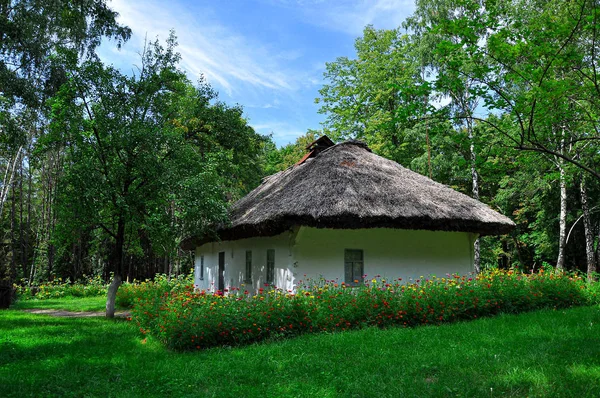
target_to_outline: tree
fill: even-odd
[[[424,150],[420,142],[410,138],[420,116],[424,115],[428,108],[426,102],[429,86],[424,80],[419,60],[414,45],[409,36],[401,34],[400,30],[377,30],[368,25],[355,43],[357,58],[338,57],[335,62],[327,63],[324,78],[328,81],[319,92],[321,96],[316,102],[322,104],[319,112],[327,115],[324,125],[328,135],[335,140],[353,138],[364,139],[375,152],[407,165]]]
[[[587,276],[589,281],[595,280],[596,267],[596,263],[594,249],[594,242],[591,217],[591,210],[589,204],[589,200],[587,191],[585,175],[581,179],[580,184],[580,193],[582,209],[583,214],[582,214],[584,226],[584,232],[586,252],[586,256]]]
[[[479,201],[479,177],[477,167],[477,155],[474,136],[475,126],[474,114],[480,101],[478,94],[478,81],[463,72],[473,68],[468,58],[464,56],[460,74],[455,69],[448,69],[446,61],[435,50],[437,45],[444,41],[455,43],[461,38],[448,35],[430,34],[424,27],[431,26],[437,22],[438,14],[426,12],[429,6],[444,9],[449,2],[441,1],[434,2],[420,1],[416,15],[408,19],[405,25],[414,30],[415,40],[418,44],[419,52],[423,68],[430,70],[429,76],[435,76],[432,93],[439,100],[449,100],[449,104],[432,112],[440,115],[439,120],[453,120],[456,128],[465,130],[469,143],[469,152],[466,158],[468,160],[471,174],[471,196]],[[480,239],[474,241],[474,269],[477,274],[480,270]],[[462,9],[458,8],[457,17],[461,16]]]
[[[471,91],[473,96],[481,97],[488,111],[506,113],[511,116],[509,125],[495,124],[491,125],[496,131],[510,139],[512,146],[520,150],[535,152],[560,159],[586,171],[599,179],[598,152],[589,149],[586,159],[576,156],[577,150],[591,141],[596,149],[600,138],[600,119],[597,112],[600,86],[597,79],[598,45],[597,39],[599,6],[594,0],[578,0],[573,2],[524,0],[516,2],[483,2],[475,0],[450,0],[442,2],[418,1],[415,19],[420,28],[433,38],[439,38],[435,41],[438,58],[444,61],[444,68],[435,80],[447,82],[469,79],[479,82]],[[574,149],[571,153],[564,152],[565,147]],[[482,122],[489,123],[485,118],[477,118]]]
[[[117,14],[108,7],[105,0],[83,0],[75,2],[64,0],[49,1],[39,0],[1,0],[0,5],[0,174],[8,177],[3,179],[0,189],[0,234],[9,237],[8,249],[0,247],[0,275],[6,259],[11,261],[11,278],[15,279],[19,275],[28,277],[28,266],[40,251],[34,248],[48,247],[49,234],[52,229],[53,217],[54,178],[60,171],[60,153],[46,153],[39,159],[35,152],[36,142],[47,131],[48,117],[47,99],[54,95],[66,79],[65,61],[76,62],[81,59],[91,59],[95,57],[94,51],[103,38],[115,39],[118,45],[129,38],[131,31],[116,22]],[[49,264],[52,265],[52,250],[49,250]],[[10,204],[10,212],[2,211]]]
[[[419,0],[415,14],[408,24],[421,39],[434,49],[430,58],[437,69],[434,81],[435,89],[444,92],[458,88],[471,98],[481,98],[489,117],[476,117],[468,113],[449,115],[456,120],[474,120],[488,125],[507,139],[505,144],[522,151],[530,151],[555,165],[559,172],[557,176],[560,201],[557,268],[564,268],[566,253],[568,184],[573,181],[577,168],[600,179],[598,167],[598,145],[600,141],[598,109],[597,59],[598,53],[597,32],[598,2],[583,0],[573,2],[524,0],[506,3],[471,0],[447,0],[439,1]],[[508,116],[499,118],[490,118],[491,114]]]
[[[240,105],[230,106],[219,100],[216,92],[201,78],[197,87],[189,86],[185,95],[182,99],[179,116],[174,120],[185,132],[186,139],[195,146],[201,157],[216,153],[227,153],[230,158],[227,162],[220,165],[222,175],[227,177],[232,183],[229,200],[238,198],[258,186],[264,174],[263,167],[261,163],[264,147],[267,141],[266,137],[256,133],[244,116],[243,109]]]
[[[63,86],[52,102],[52,134],[45,143],[47,148],[57,145],[64,146],[67,156],[64,173],[60,183],[59,212],[60,227],[58,235],[69,240],[86,228],[101,231],[110,241],[109,268],[114,274],[107,296],[107,317],[114,317],[114,300],[124,272],[124,255],[127,242],[142,232],[154,237],[154,242],[175,241],[173,235],[179,228],[173,226],[173,214],[179,215],[183,223],[191,224],[190,214],[195,211],[194,219],[202,221],[189,229],[200,228],[224,219],[226,212],[225,200],[218,186],[222,179],[213,159],[221,154],[202,154],[185,139],[186,131],[177,120],[190,87],[185,75],[177,67],[179,56],[175,51],[175,38],[172,34],[164,49],[157,40],[145,48],[138,73],[128,77],[94,59],[84,62]]]
[[[308,145],[315,141],[319,136],[324,135],[320,132],[315,130],[309,129],[305,134],[297,138],[295,142],[286,145],[281,148],[276,148],[275,144],[271,142],[269,146],[267,147],[265,155],[265,174],[270,175],[282,171],[294,165],[307,153],[306,149]]]

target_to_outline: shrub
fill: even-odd
[[[590,282],[592,283],[588,283],[586,291],[588,296],[588,300],[590,304],[600,304],[600,282]],[[596,275],[596,280],[598,280],[598,275]]]
[[[405,327],[426,324],[437,324],[494,315],[500,313],[516,313],[543,308],[561,308],[590,303],[589,289],[581,277],[567,274],[541,271],[535,274],[496,270],[481,274],[475,278],[455,275],[442,278],[433,277],[407,284],[400,280],[387,281],[380,278],[373,279],[361,287],[353,288],[331,281],[309,281],[295,294],[268,287],[252,297],[248,291],[233,289],[224,295],[195,291],[192,284],[181,290],[168,290],[148,289],[141,291],[132,316],[142,333],[151,333],[169,347],[178,350],[199,349],[222,345],[240,345],[268,339],[323,331],[332,332],[371,326],[385,327],[394,326]]]
[[[145,298],[159,296],[167,292],[181,292],[185,291],[186,287],[193,284],[193,273],[186,275],[181,275],[174,277],[168,278],[168,276],[163,274],[157,274],[153,280],[148,280],[141,282],[134,281],[133,283],[123,283],[117,292],[116,304],[125,308],[132,308],[139,298]]]
[[[105,295],[107,291],[107,285],[99,276],[93,277],[85,277],[85,275],[83,280],[72,283],[68,279],[64,281],[60,278],[52,281],[37,285],[27,286],[15,286],[18,298],[23,300],[38,299],[46,299],[68,297],[88,297]]]

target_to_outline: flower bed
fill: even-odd
[[[182,291],[161,292],[149,290],[139,297],[132,316],[142,332],[152,334],[169,347],[177,350],[200,349],[216,346],[246,344],[263,340],[307,333],[340,331],[370,326],[386,327],[393,326],[406,327],[427,324],[439,324],[494,315],[500,313],[516,313],[544,308],[562,308],[590,303],[591,297],[581,277],[559,273],[546,273],[524,274],[511,271],[505,272],[496,270],[473,278],[466,276],[435,277],[406,284],[400,280],[387,281],[380,278],[373,279],[359,288],[351,288],[335,281],[308,282],[295,294],[272,288],[261,290],[260,294],[252,296],[246,291],[234,289],[225,295],[196,292],[190,284]]]
[[[164,274],[157,274],[153,280],[148,280],[141,282],[135,281],[131,283],[126,282],[121,285],[117,292],[116,302],[120,307],[127,308],[132,308],[137,300],[142,297],[146,298],[153,297],[172,292],[179,293],[186,291],[187,287],[193,285],[193,273],[176,276],[169,278]]]

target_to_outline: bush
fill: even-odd
[[[157,274],[153,281],[149,280],[141,282],[134,281],[133,283],[123,283],[117,292],[116,305],[126,308],[132,308],[139,298],[147,298],[161,295],[167,292],[181,292],[185,291],[186,287],[193,284],[193,273],[186,275],[180,275],[169,279],[167,275],[161,274]]]
[[[181,290],[168,290],[149,289],[141,291],[132,316],[144,334],[151,333],[169,347],[178,350],[199,349],[217,346],[246,344],[262,340],[322,331],[332,332],[371,326],[385,327],[394,326],[406,327],[425,324],[437,324],[494,315],[500,313],[516,313],[543,308],[561,308],[590,303],[590,290],[581,277],[567,274],[541,271],[536,274],[524,274],[516,272],[495,270],[473,278],[455,275],[442,278],[434,277],[406,285],[402,280],[387,281],[377,277],[359,288],[353,288],[331,281],[310,281],[295,294],[274,288],[261,289],[258,295],[251,296],[248,291],[233,289],[224,296],[205,292],[195,292],[192,284]]]
[[[89,297],[106,295],[108,285],[98,276],[94,277],[84,277],[83,280],[71,283],[68,279],[64,281],[60,278],[53,281],[37,285],[27,286],[15,286],[18,299],[24,300],[37,299],[46,299],[68,297]]]
[[[600,304],[600,282],[592,282],[593,283],[588,283],[586,291],[587,291],[587,293],[588,299],[590,304]],[[598,275],[596,275],[596,280],[598,281]]]

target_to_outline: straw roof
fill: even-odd
[[[473,232],[482,235],[494,235],[507,233],[516,226],[511,220],[478,201],[375,154],[362,141],[346,141],[320,151],[317,155],[263,180],[262,184],[232,206],[230,213],[231,224],[216,231],[221,240],[232,240],[256,236],[274,236],[296,225],[336,229],[389,228]],[[206,237],[189,239],[181,246],[192,249],[197,245],[212,240]]]

